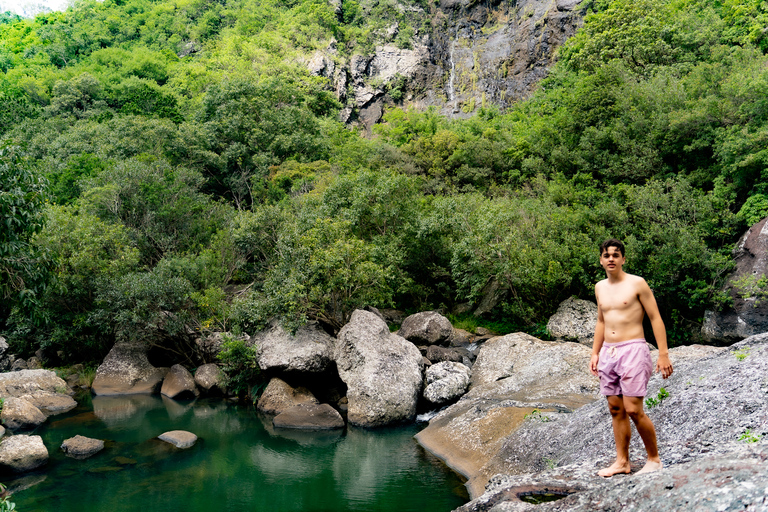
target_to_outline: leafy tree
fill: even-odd
[[[32,243],[32,238],[43,228],[45,219],[43,213],[45,180],[34,174],[20,154],[20,148],[6,145],[0,148],[0,223],[2,227],[0,231],[0,296],[4,305],[3,308],[7,314],[8,306],[18,299],[23,302],[35,300],[43,292],[46,275],[46,269],[42,256]]]

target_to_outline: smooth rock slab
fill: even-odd
[[[324,430],[339,429],[344,427],[344,421],[340,414],[328,404],[299,404],[288,409],[276,416],[273,420],[273,425],[278,428],[306,429],[307,430]]]
[[[18,435],[14,435],[3,439],[0,443],[0,471],[8,473],[18,473],[30,471],[46,464],[49,457],[48,451],[45,446],[40,436]]]
[[[88,438],[77,434],[76,436],[65,440],[61,446],[62,451],[69,457],[77,459],[84,459],[96,454],[104,448],[105,444],[103,440]]]
[[[196,442],[198,438],[195,434],[187,431],[176,430],[163,433],[157,438],[163,441],[167,442],[181,449],[186,449],[192,447]]]

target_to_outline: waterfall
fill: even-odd
[[[448,86],[448,91],[449,101],[452,106],[452,111],[456,113],[456,104],[454,84],[455,78],[455,67],[454,52],[456,43],[458,40],[458,30],[457,30],[455,38],[451,43],[449,55],[450,57],[450,74]]]

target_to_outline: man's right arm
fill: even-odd
[[[593,343],[593,348],[590,363],[590,370],[596,377],[598,374],[597,368],[599,360],[599,354],[604,341],[604,332],[605,324],[599,300],[597,300],[598,306],[598,312]],[[597,285],[595,288],[596,296],[597,298]]]

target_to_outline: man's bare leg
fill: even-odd
[[[658,452],[657,441],[655,428],[649,417],[644,413],[643,406],[643,397],[627,397],[623,397],[624,407],[628,416],[632,419],[645,446],[648,458],[646,464],[637,474],[653,472],[663,468]]]
[[[631,433],[629,419],[622,396],[607,396],[608,404],[612,419],[613,431],[615,440],[617,457],[615,462],[607,468],[598,471],[598,475],[604,477],[609,477],[618,474],[627,474],[631,472],[629,460],[629,445]]]

